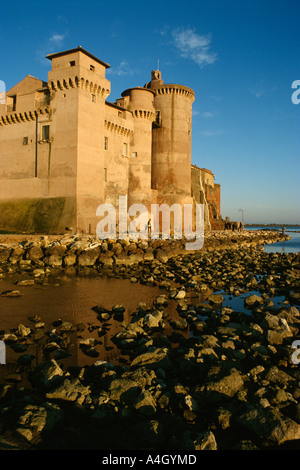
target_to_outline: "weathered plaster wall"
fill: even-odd
[[[0,106],[0,208],[1,226],[10,230],[19,229],[31,231],[64,231],[65,227],[88,233],[95,233],[99,219],[96,215],[97,207],[104,202],[112,204],[118,209],[119,196],[127,195],[129,207],[135,203],[144,204],[149,210],[152,203],[189,204],[193,202],[201,202],[199,184],[207,201],[207,210],[212,214],[211,208],[215,206],[220,213],[220,187],[214,184],[213,174],[208,170],[196,175],[196,184],[191,169],[191,143],[193,91],[187,87],[171,84],[164,84],[159,71],[152,72],[152,80],[146,86],[126,89],[114,105],[106,100],[110,93],[110,83],[104,75],[109,65],[80,48],[47,56],[53,64],[46,83],[29,75],[7,93],[7,105]],[[49,135],[44,138],[43,126],[49,126]]]

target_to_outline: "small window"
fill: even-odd
[[[104,150],[108,150],[108,138],[106,135],[104,138]]]
[[[16,105],[17,97],[15,94],[13,97],[13,111],[17,110],[16,109]]]
[[[161,111],[156,111],[156,124],[161,125]]]
[[[123,112],[122,111],[118,111],[118,115],[119,117],[123,117]]]
[[[76,66],[75,65],[75,61],[70,61],[69,65],[70,63],[70,67]]]
[[[43,126],[42,127],[42,140],[49,140],[50,136],[50,127],[49,125],[45,125]]]
[[[90,71],[94,71],[93,72],[95,71],[95,66],[94,65],[90,65]]]
[[[123,146],[123,155],[126,156],[127,156],[127,143],[124,143]]]
[[[93,103],[97,102],[96,101],[96,95],[94,94],[92,94],[91,97]]]
[[[104,168],[104,174],[103,172],[104,181],[107,182],[107,168]]]
[[[7,101],[8,106],[7,108],[8,112],[11,112],[16,111],[17,96],[16,95],[12,95],[11,97],[10,95],[8,102]]]
[[[137,157],[137,152],[132,152],[132,157],[135,158]]]
[[[28,145],[28,137],[23,137],[23,145]]]

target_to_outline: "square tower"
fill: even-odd
[[[51,91],[51,126],[54,137],[53,144],[53,155],[49,177],[50,194],[55,196],[60,195],[75,197],[76,203],[75,227],[80,231],[95,233],[96,223],[96,208],[104,202],[104,184],[103,180],[104,162],[104,153],[103,149],[104,133],[105,100],[110,93],[110,83],[105,77],[105,71],[110,66],[79,46],[78,48],[48,55],[47,58],[52,61],[52,69],[48,75],[48,85]]]

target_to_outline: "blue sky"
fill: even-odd
[[[146,2],[121,0],[65,0],[46,2],[31,0],[2,0],[0,8],[0,78],[8,89],[29,74],[45,80],[52,64],[45,58],[46,54],[81,46],[111,65],[106,77],[111,81],[111,94],[108,100],[115,101],[127,87],[142,86],[150,79],[151,71],[159,66],[165,83],[177,83],[191,87],[195,91],[196,99],[193,105],[192,162],[200,167],[210,168],[215,175],[215,181],[221,184],[222,217],[228,216],[233,220],[240,220],[243,212],[245,223],[300,223],[300,193],[299,186],[300,164],[300,105],[292,103],[292,83],[300,78],[300,0],[199,0]]]

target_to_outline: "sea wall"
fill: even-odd
[[[2,235],[0,239],[0,267],[10,272],[16,270],[27,272],[43,269],[71,269],[80,270],[84,268],[92,268],[101,269],[105,267],[130,266],[156,260],[164,264],[171,258],[181,255],[187,255],[194,252],[186,249],[186,240],[131,240],[127,239],[109,240],[99,240],[93,237],[84,235],[60,236],[31,236],[17,235],[7,236]],[[260,246],[288,239],[288,236],[284,236],[277,231],[255,231],[233,232],[227,231],[206,233],[202,252],[227,249],[237,249],[241,247]]]
[[[70,227],[76,225],[76,202],[74,197],[50,197],[48,198],[34,198],[10,199],[0,200],[0,230],[5,230],[10,232],[21,231],[28,233],[60,233],[64,231],[66,227]]]

